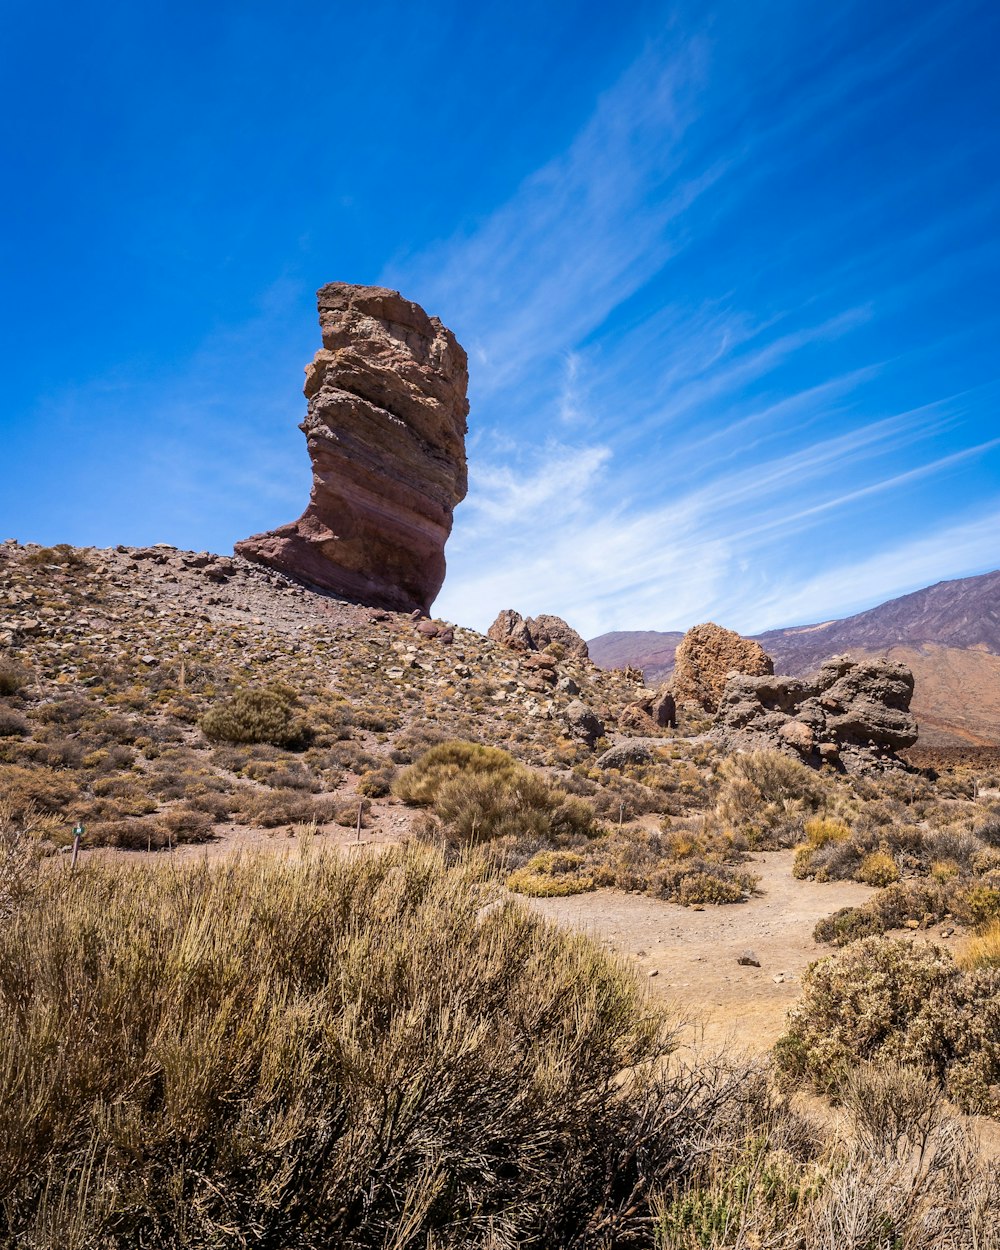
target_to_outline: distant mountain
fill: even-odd
[[[988,744],[1000,742],[1000,570],[982,575],[938,583],[850,617],[811,625],[773,630],[755,636],[774,659],[777,672],[795,674],[811,670],[829,656],[845,652],[886,655],[908,664],[914,671],[917,683],[913,706],[923,727],[922,737]],[[658,684],[672,673],[674,649],[683,635],[677,632],[624,631],[602,635],[588,643],[591,657],[600,667],[621,667],[628,664],[641,668],[649,684]]]

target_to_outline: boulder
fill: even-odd
[[[565,709],[564,716],[569,732],[575,737],[585,742],[587,746],[593,748],[598,740],[605,735],[605,728],[603,724],[594,712],[579,700],[573,700]]]
[[[623,728],[628,728],[639,732],[647,730],[652,731],[658,728],[677,727],[675,698],[666,684],[657,691],[646,691],[642,697],[627,705],[619,715],[619,721]]]
[[[649,746],[641,742],[625,742],[611,748],[598,757],[595,762],[597,767],[603,769],[615,768],[622,769],[628,766],[650,764],[653,760],[653,754]]]
[[[731,674],[726,683],[710,737],[732,750],[765,748],[783,750],[817,767],[822,761],[855,774],[903,766],[894,753],[917,742],[918,726],[909,709],[914,687],[912,672],[903,665],[883,660],[854,661],[850,656],[838,656],[826,662],[813,674],[800,678]]]
[[[487,632],[489,637],[500,644],[516,651],[541,651],[553,644],[558,644],[566,656],[584,660],[590,658],[586,641],[561,618],[548,614],[541,614],[536,618],[524,618],[514,610],[506,609],[501,611]]]
[[[712,623],[706,623],[690,628],[676,649],[672,684],[673,696],[678,705],[693,704],[703,712],[716,713],[730,672],[757,676],[774,674],[773,661],[758,643]]]
[[[343,597],[378,608],[427,611],[445,580],[444,546],[452,528],[453,509],[466,495],[467,357],[452,333],[416,304],[385,288],[332,283],[317,292],[323,347],[306,370],[307,413],[304,424],[314,481],[308,507],[298,521],[238,542],[236,553]]]

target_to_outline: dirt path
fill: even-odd
[[[874,891],[854,882],[817,883],[797,880],[791,875],[792,851],[762,853],[754,857],[753,871],[760,876],[759,894],[743,905],[706,906],[703,912],[646,897],[605,890],[576,896],[530,900],[532,906],[547,917],[591,934],[610,948],[632,957],[649,978],[652,991],[676,1004],[685,1043],[702,1043],[711,1048],[735,1045],[758,1053],[769,1048],[783,1031],[785,1014],[800,994],[800,977],[807,964],[826,952],[811,937],[816,921],[841,907],[862,904]],[[741,966],[737,960],[748,947],[756,954],[761,967]]]

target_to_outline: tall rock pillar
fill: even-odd
[[[467,356],[450,330],[399,293],[382,288],[331,283],[317,292],[323,346],[306,370],[307,415],[303,424],[314,477],[309,505],[297,521],[237,543],[236,553],[363,604],[398,610],[429,609],[445,578],[444,546],[452,528],[453,509],[466,495]]]

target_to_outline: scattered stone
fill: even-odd
[[[747,949],[739,956],[737,961],[739,965],[759,968],[761,965],[757,956],[752,949]]]
[[[416,304],[385,288],[332,283],[317,292],[324,345],[306,371],[308,411],[304,424],[314,483],[309,505],[300,520],[237,543],[237,554],[366,605],[397,610],[428,610],[445,578],[444,546],[452,528],[453,510],[468,491],[465,448],[468,372],[466,355],[453,334]]]

